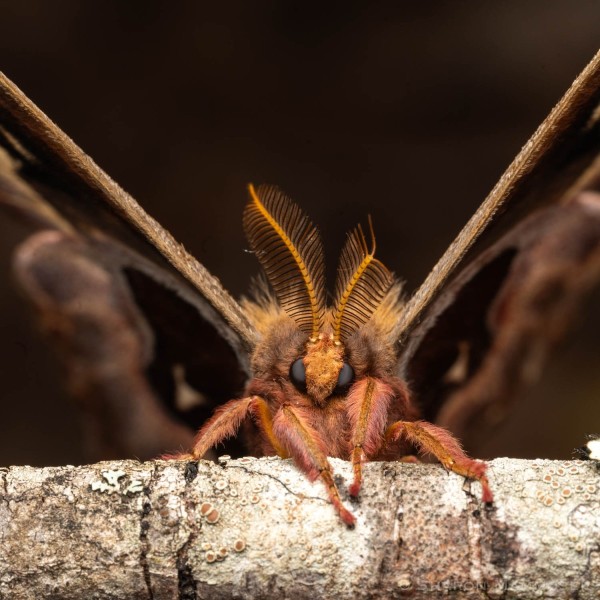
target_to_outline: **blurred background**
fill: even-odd
[[[243,293],[258,267],[243,238],[241,218],[248,182],[278,184],[309,213],[324,235],[331,278],[346,231],[371,213],[377,234],[379,258],[406,280],[409,291],[418,285],[518,151],[599,47],[600,4],[596,1],[486,0],[410,2],[243,2],[100,2],[26,0],[0,3],[0,68],[93,158],[237,295]],[[11,283],[10,251],[25,233],[2,216],[0,232],[0,464],[56,465],[83,461],[76,409],[63,394],[52,354],[37,337],[26,307]],[[547,368],[547,377],[520,401],[508,422],[478,455],[569,458],[574,447],[582,444],[585,433],[600,432],[600,361],[598,309],[593,304]]]

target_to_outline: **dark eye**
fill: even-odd
[[[290,378],[292,382],[295,386],[301,390],[306,390],[306,372],[302,357],[293,362],[290,368]]]
[[[337,382],[336,389],[342,389],[346,387],[353,381],[354,377],[354,372],[351,366],[347,363],[343,363],[343,365],[339,373]]]

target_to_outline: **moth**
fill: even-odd
[[[260,432],[253,444],[262,455],[278,455],[283,458],[292,457],[301,470],[312,480],[320,478],[326,486],[330,500],[343,521],[352,527],[356,518],[343,506],[327,456],[351,459],[354,478],[349,490],[354,498],[358,495],[362,480],[362,464],[365,460],[401,458],[410,454],[410,445],[434,456],[449,470],[481,481],[485,503],[493,501],[483,463],[468,458],[448,431],[418,418],[417,408],[412,402],[405,382],[395,374],[397,326],[403,306],[400,296],[400,285],[389,270],[375,257],[375,236],[370,222],[372,247],[368,243],[361,226],[350,233],[341,254],[333,304],[327,307],[322,244],[317,230],[296,204],[275,187],[261,186],[256,190],[249,185],[250,200],[244,214],[244,227],[251,246],[261,263],[276,297],[266,292],[256,302],[245,302],[245,309],[261,336],[252,355],[252,377],[242,399],[233,400],[218,409],[198,433],[191,454],[182,454],[180,458],[200,459],[212,447],[236,432],[245,419],[253,417]]]
[[[342,254],[332,302],[326,302],[318,234],[301,210],[274,187],[251,188],[244,221],[253,249],[265,268],[276,297],[260,291],[256,302],[237,303],[212,276],[3,75],[0,81],[0,209],[21,219],[33,232],[14,250],[14,275],[37,315],[42,331],[58,351],[68,391],[80,404],[91,458],[152,457],[186,448],[196,458],[244,425],[245,452],[291,456],[306,475],[323,479],[339,516],[350,525],[354,518],[344,505],[327,461],[327,454],[350,459],[355,470],[349,493],[360,492],[363,461],[396,458],[421,450],[435,455],[446,467],[481,483],[484,500],[492,500],[484,464],[467,457],[455,439],[471,449],[499,423],[526,385],[536,379],[549,352],[564,335],[586,296],[600,281],[600,58],[597,54],[545,120],[414,295],[401,304],[396,279],[374,256],[374,235],[359,228],[350,233]]]

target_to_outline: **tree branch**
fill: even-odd
[[[357,516],[357,527],[350,531],[337,518],[320,483],[310,484],[289,462],[270,458],[229,460],[224,457],[218,463],[150,462],[120,461],[80,467],[33,468],[15,467],[0,470],[0,598],[152,598],[300,598],[429,598],[451,592],[462,598],[555,597],[596,598],[600,592],[600,478],[596,462],[498,459],[490,462],[490,476],[495,496],[494,507],[484,507],[479,500],[480,487],[432,464],[372,463],[365,465],[365,483],[358,503],[345,502]],[[348,462],[332,459],[334,470],[348,482],[351,476]]]

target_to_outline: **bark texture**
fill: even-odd
[[[481,505],[479,484],[470,483],[434,464],[372,463],[365,466],[365,483],[358,503],[345,502],[357,516],[357,527],[351,531],[341,524],[326,498],[321,482],[309,483],[289,461],[268,458],[231,460],[222,456],[218,463],[148,462],[127,461],[49,468],[14,467],[0,470],[0,598],[122,599],[211,598],[429,598],[449,595],[460,598],[597,598],[600,594],[600,475],[595,461],[565,461],[497,459],[490,462],[490,477],[496,500],[492,508]],[[332,459],[334,471],[348,483],[351,474],[348,462]]]

